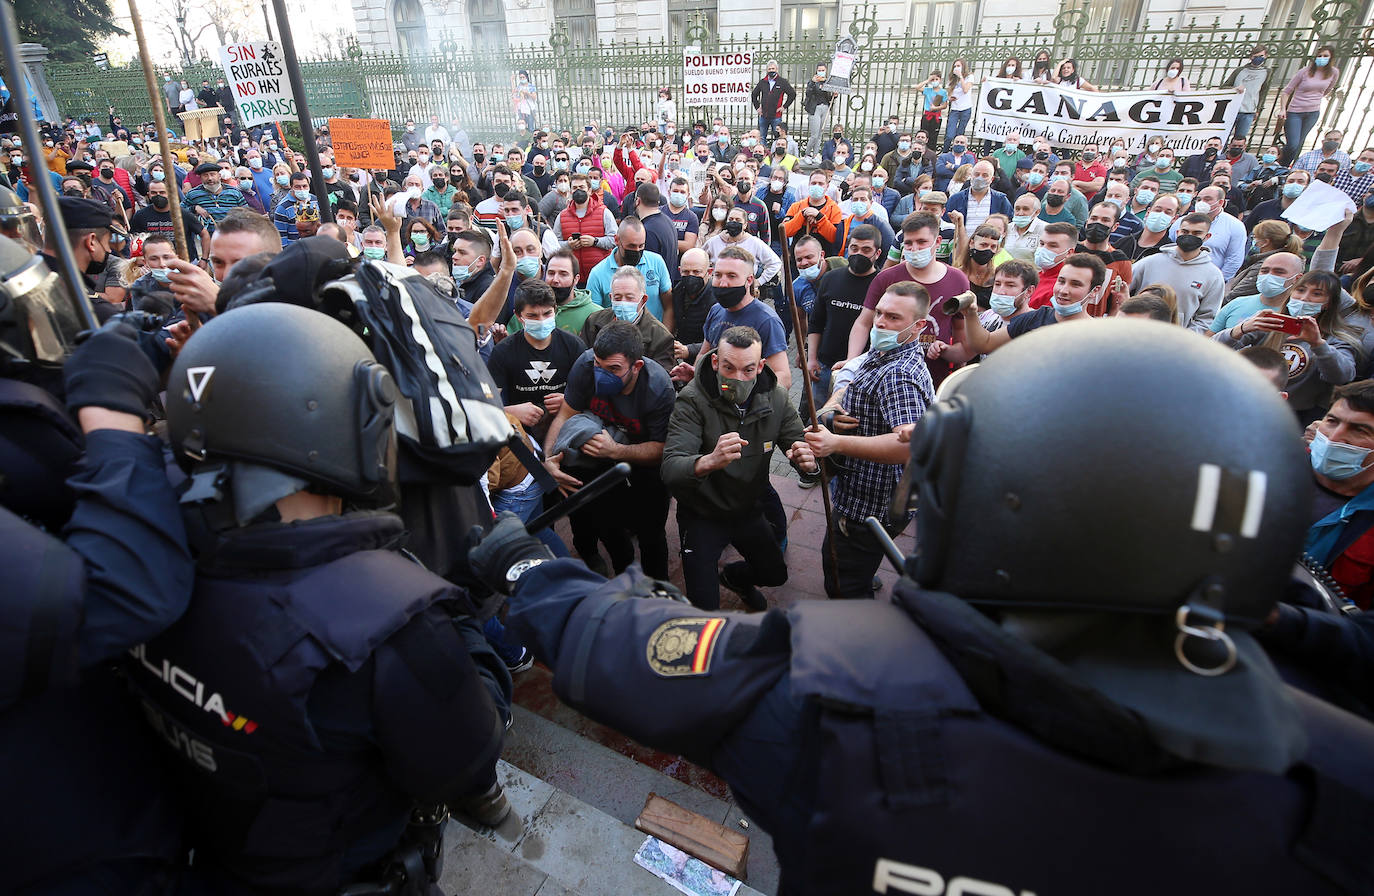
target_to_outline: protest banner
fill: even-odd
[[[288,79],[281,43],[273,41],[258,41],[253,43],[233,44],[219,48],[219,58],[238,112],[239,124],[246,126],[291,119],[297,116],[296,105]]]
[[[390,121],[383,119],[329,118],[328,124],[335,162],[340,166],[372,170],[390,169],[395,163]]]
[[[1144,90],[1091,92],[1052,84],[1038,84],[1032,81],[988,78],[981,83],[974,136],[1000,142],[1011,131],[1019,131],[1024,143],[1041,136],[1053,146],[1073,149],[1102,146],[1118,138],[1125,139],[1128,151],[1142,152],[1151,138],[1161,138],[1164,144],[1179,153],[1199,152],[1208,138],[1226,139],[1240,110],[1240,94],[1229,88],[1171,93]]]
[[[700,49],[689,47],[684,50],[684,104],[688,106],[716,106],[748,108],[752,105],[750,97],[753,86],[753,53],[741,52],[717,54],[704,54]]]

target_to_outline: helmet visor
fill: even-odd
[[[77,334],[85,328],[76,312],[71,293],[67,285],[56,273],[49,271],[40,257],[34,256],[29,264],[2,282],[14,305],[18,320],[28,335],[34,360],[49,363],[62,363],[75,348]]]

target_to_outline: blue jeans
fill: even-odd
[[[815,405],[818,410],[823,406],[828,399],[831,391],[830,382],[831,384],[832,371],[829,366],[821,363],[818,377],[810,382],[810,386]],[[802,408],[804,420],[806,412]]]
[[[1249,132],[1257,113],[1241,112],[1237,114],[1233,131],[1233,138],[1243,138],[1247,136]]]
[[[1320,116],[1320,111],[1297,113],[1289,112],[1285,115],[1284,126],[1285,144],[1281,161],[1286,166],[1291,165],[1300,153],[1304,142],[1307,136],[1315,126]]]
[[[543,496],[537,486],[532,486],[522,493],[509,489],[494,493],[492,500],[493,510],[497,513],[508,511],[516,514],[526,524],[543,510]],[[568,549],[561,539],[552,529],[547,527],[533,534],[549,548],[556,557],[570,556]]]
[[[776,127],[783,123],[781,118],[770,118],[766,115],[760,114],[758,121],[758,128],[761,140],[771,140],[775,138],[777,133]],[[772,137],[767,135],[770,128],[774,132]]]
[[[971,117],[972,108],[963,110],[951,110],[947,121],[945,139],[945,148],[948,149],[954,138],[964,134]]]

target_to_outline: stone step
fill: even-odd
[[[446,829],[444,873],[439,884],[445,894],[493,893],[503,896],[620,896],[677,896],[679,891],[634,863],[633,855],[647,836],[602,811],[502,760],[498,766],[498,775],[515,811],[499,828],[469,827],[458,819]],[[746,884],[738,892],[743,896],[763,896]]]

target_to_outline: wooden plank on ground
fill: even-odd
[[[644,808],[635,822],[635,827],[738,879],[745,879],[749,842],[748,837],[650,792]]]

